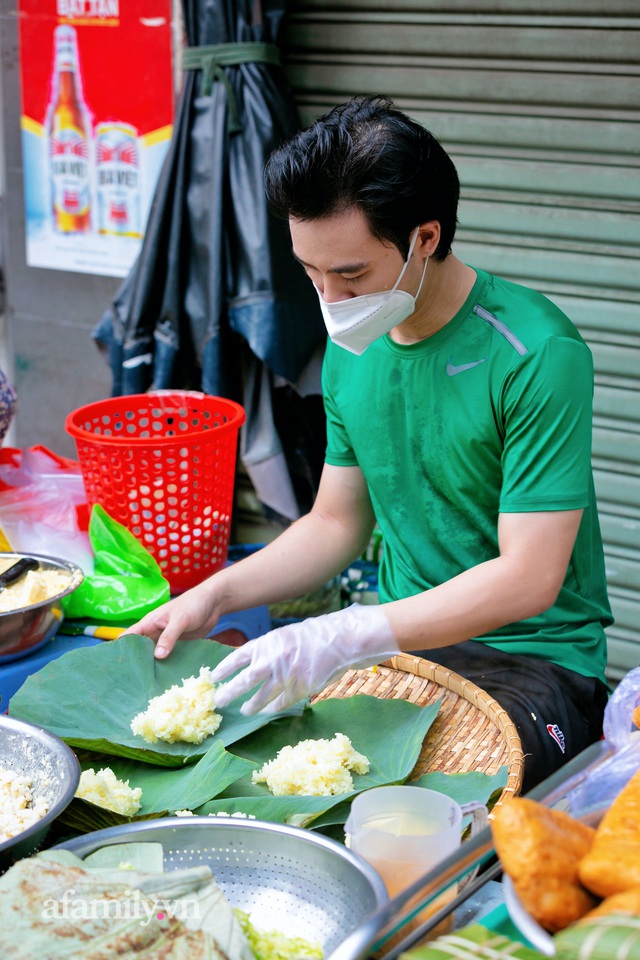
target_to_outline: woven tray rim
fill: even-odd
[[[514,723],[505,709],[492,697],[472,681],[439,664],[417,656],[401,653],[386,661],[384,665],[396,670],[412,674],[426,680],[431,681],[453,692],[470,703],[493,722],[502,734],[506,745],[508,757],[508,770],[507,783],[501,794],[500,803],[508,798],[519,794],[522,786],[524,769],[524,757],[520,737]]]

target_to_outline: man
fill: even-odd
[[[278,629],[232,653],[214,672],[217,681],[244,667],[218,694],[219,706],[261,684],[243,710],[277,710],[326,685],[352,665],[371,665],[400,650],[416,651],[470,678],[496,698],[516,722],[525,754],[525,791],[599,737],[607,691],[605,626],[611,623],[590,461],[593,374],[591,353],[568,318],[543,296],[469,266],[452,255],[460,186],[454,165],[434,136],[382,98],[355,98],[300,132],[271,156],[266,167],[266,191],[274,213],[289,220],[293,253],[315,286],[330,337],[322,372],[328,436],[325,468],[314,508],[272,543],[146,617],[132,629],[156,639],[156,657],[167,656],[178,639],[205,636],[222,614],[307,593],[346,568],[365,549],[377,519],[385,542],[379,577],[380,605],[350,608]]]

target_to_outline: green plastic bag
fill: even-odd
[[[89,619],[101,622],[131,624],[171,597],[169,583],[164,577],[158,564],[149,552],[123,525],[112,519],[99,504],[92,507],[88,533],[94,556],[94,573],[86,576],[82,584],[62,601],[64,612],[67,618]]]

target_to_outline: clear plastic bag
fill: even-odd
[[[85,574],[93,572],[93,555],[86,528],[86,492],[78,463],[58,456],[43,446],[36,446],[28,449],[4,448],[0,451],[0,527],[10,550],[56,557],[77,563]]]
[[[636,707],[640,706],[640,666],[625,675],[613,692],[606,707],[604,716],[603,729],[605,739],[619,751],[637,740],[639,731],[633,720],[633,713]]]
[[[580,783],[568,792],[566,799],[569,806],[569,812],[575,817],[585,818],[595,811],[608,807],[634,774],[640,769],[640,731],[634,724],[633,717],[634,709],[640,705],[640,666],[630,671],[620,682],[609,699],[605,712],[603,725],[605,741],[613,749],[613,753],[594,767]]]

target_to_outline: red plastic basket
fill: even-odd
[[[246,416],[243,407],[230,400],[193,391],[158,391],[103,400],[75,409],[66,417],[65,430],[74,438],[89,504],[99,503],[111,517],[129,529],[157,560],[174,594],[186,590],[222,567],[226,562],[229,542],[238,434]]]

